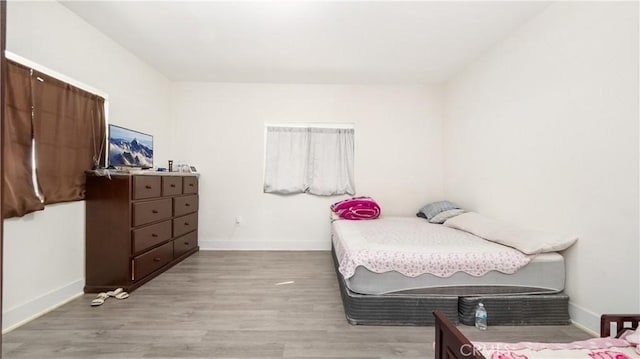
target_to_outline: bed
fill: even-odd
[[[441,310],[451,317],[455,314],[463,323],[467,324],[477,301],[505,309],[501,311],[493,311],[495,323],[507,325],[528,324],[527,318],[536,318],[542,322],[532,324],[567,324],[569,320],[567,306],[569,297],[564,294],[564,259],[559,253],[547,253],[531,256],[509,247],[485,240],[467,232],[432,223],[417,217],[388,217],[370,221],[332,220],[332,248],[347,319],[354,324],[433,325],[432,310]],[[525,302],[528,309],[540,313],[534,316],[522,311],[512,311],[507,309]]]
[[[333,245],[339,262],[339,269],[349,289],[359,294],[382,294],[407,292],[438,295],[461,295],[558,293],[564,289],[564,259],[559,253],[545,253],[535,256],[528,256],[512,248],[485,240],[469,233],[425,221],[421,218],[401,217],[392,217],[369,221],[333,221]]]
[[[460,332],[444,313],[437,311],[433,313],[435,320],[435,359],[529,359],[544,358],[549,359],[556,358],[569,359],[574,358],[597,359],[635,359],[640,357],[635,347],[624,339],[625,335],[630,333],[629,329],[636,329],[640,320],[640,315],[602,315],[601,320],[601,338],[587,341],[562,344],[534,343],[486,343],[472,342]],[[613,338],[608,338],[612,334],[618,334]]]

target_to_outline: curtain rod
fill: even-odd
[[[108,94],[102,91],[98,90],[79,81],[73,79],[56,71],[50,69],[33,61],[27,59],[19,55],[13,53],[9,51],[5,50],[5,57],[10,60],[17,62],[25,66],[32,68],[37,71],[41,72],[57,79],[65,82],[83,90],[99,96],[108,101]]]
[[[265,123],[265,127],[279,127],[302,128],[326,128],[337,129],[335,128],[342,129],[354,129],[354,123]]]

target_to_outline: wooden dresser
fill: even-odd
[[[147,175],[113,174],[109,176],[87,175],[86,190],[86,280],[84,291],[88,293],[101,292],[121,287],[126,291],[132,291],[190,255],[199,250],[197,239],[198,217],[198,177],[193,174],[173,174],[159,175],[155,173]]]

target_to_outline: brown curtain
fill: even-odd
[[[85,172],[100,165],[105,138],[104,99],[39,72],[33,70],[33,97],[34,109],[33,122],[35,145],[36,171],[39,188],[45,204],[73,201],[85,198]]]
[[[44,209],[43,205],[35,193],[32,178],[32,163],[31,158],[32,138],[32,97],[30,81],[30,69],[26,67],[11,61],[7,61],[7,73],[6,82],[3,144],[4,148],[4,169],[3,184],[4,188],[3,209],[4,218],[19,217],[31,212]]]

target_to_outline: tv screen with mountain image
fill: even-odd
[[[109,166],[118,167],[128,167],[153,168],[153,137],[150,135],[115,125],[109,125]]]

